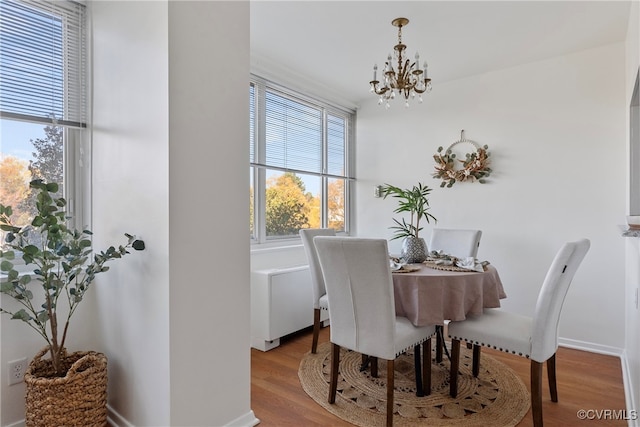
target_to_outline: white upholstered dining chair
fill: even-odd
[[[558,345],[558,327],[562,306],[570,284],[578,268],[590,247],[590,240],[582,239],[578,241],[565,243],[556,255],[547,273],[538,297],[533,317],[506,312],[500,309],[485,309],[483,315],[471,317],[463,321],[449,323],[448,334],[452,341],[450,396],[457,397],[457,379],[459,367],[460,340],[473,344],[473,359],[472,372],[474,376],[478,376],[480,363],[480,346],[492,347],[499,350],[525,357],[531,359],[531,371],[530,375],[532,415],[535,427],[543,427],[542,404],[542,375],[543,365],[546,360],[551,400],[557,403],[556,369],[555,362]]]
[[[386,420],[387,426],[393,425],[394,401],[394,362],[397,356],[412,348],[417,353],[424,342],[422,357],[416,361],[416,378],[422,380],[425,394],[429,394],[431,389],[431,336],[436,332],[433,325],[414,327],[406,317],[396,317],[393,284],[390,268],[387,241],[383,239],[369,239],[350,237],[320,237],[313,238],[321,267],[328,298],[330,320],[330,340],[332,344],[329,403],[335,403],[338,377],[338,371],[341,347],[368,355],[375,361],[380,358],[387,361],[387,397]],[[377,376],[377,362],[372,368],[372,375]]]
[[[313,335],[311,352],[316,354],[320,328],[321,318],[321,310],[328,310],[328,302],[323,278],[318,259],[317,253],[312,239],[317,236],[335,236],[335,230],[327,228],[318,228],[316,229],[301,229],[299,233],[301,237],[308,262],[311,276],[313,296]]]
[[[433,228],[428,246],[429,251],[441,251],[446,254],[460,258],[469,257],[475,257],[476,259],[482,233],[482,230],[464,229],[455,229]]]

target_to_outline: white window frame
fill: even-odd
[[[354,168],[355,124],[356,116],[355,111],[300,93],[255,75],[251,75],[250,84],[254,86],[256,114],[254,120],[254,140],[250,142],[255,148],[254,160],[250,162],[250,172],[252,176],[254,191],[254,233],[249,237],[254,248],[286,246],[300,242],[299,236],[275,237],[267,238],[266,233],[265,213],[266,209],[265,193],[266,189],[266,170],[279,170],[283,172],[292,172],[321,177],[321,227],[327,227],[328,199],[327,185],[328,179],[335,178],[345,179],[345,195],[344,234],[349,234],[353,226],[353,221],[355,174]],[[265,90],[273,91],[279,95],[322,110],[322,145],[323,155],[321,173],[268,166],[265,161],[266,150],[265,125],[266,127],[265,96]],[[343,176],[327,173],[327,115],[333,115],[345,118],[346,127],[345,134],[346,141],[345,148],[345,171]]]
[[[63,29],[62,44],[62,53],[63,73],[62,87],[63,99],[62,112],[57,112],[61,117],[51,117],[33,110],[22,110],[9,100],[6,105],[0,103],[0,120],[22,121],[37,124],[63,127],[63,195],[67,201],[67,212],[70,218],[69,227],[82,229],[90,226],[89,202],[90,158],[89,131],[87,129],[89,80],[88,65],[88,28],[86,6],[80,2],[68,0],[11,0],[11,2],[42,13],[56,16],[61,20]],[[16,95],[12,99],[19,99],[20,95]],[[52,89],[52,93],[59,93]]]

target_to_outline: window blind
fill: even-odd
[[[347,139],[346,131],[347,127],[346,121],[344,117],[339,117],[329,114],[327,118],[327,173],[333,175],[345,176],[346,167],[345,165],[345,161],[347,157],[345,151],[345,146]]]
[[[266,140],[265,144],[266,152],[265,162],[267,166],[309,172],[322,173],[322,110],[312,107],[274,92],[267,90],[265,94],[266,107],[265,132]]]
[[[250,84],[250,94],[249,102],[250,106],[249,128],[250,138],[249,142],[250,148],[250,162],[255,162],[255,138],[256,116],[256,105],[255,86],[252,84]]]
[[[28,0],[0,0],[0,117],[12,118],[37,122],[84,127],[86,122],[86,47],[84,42],[85,22],[85,6],[72,1]]]

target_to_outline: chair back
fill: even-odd
[[[329,303],[329,315],[331,320],[330,339],[332,343],[364,354],[389,360],[395,360],[395,305],[392,278],[390,268],[387,241],[383,239],[369,239],[350,237],[316,237],[314,240],[323,274]]]
[[[442,251],[447,254],[460,258],[469,257],[477,257],[478,248],[480,243],[482,232],[481,230],[462,229],[451,229],[435,228],[432,230],[430,242],[428,246],[429,251]]]
[[[587,239],[582,239],[578,241],[565,243],[557,253],[547,273],[538,297],[533,320],[531,339],[531,359],[543,363],[557,351],[558,343],[558,325],[562,307],[571,282],[578,268],[589,249],[591,242]]]
[[[319,302],[320,298],[326,294],[325,285],[316,250],[313,241],[314,237],[319,236],[335,236],[335,229],[320,228],[318,229],[300,229],[299,233],[301,237],[308,262],[312,281],[313,293],[313,308],[316,309],[320,308]]]

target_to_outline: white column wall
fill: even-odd
[[[98,332],[101,342],[100,348],[109,358],[109,380],[108,401],[111,417],[121,424],[125,421],[135,426],[168,425],[170,408],[169,263],[168,113],[168,7],[165,1],[144,2],[128,1],[116,2],[90,1],[93,23],[93,155],[92,212],[95,247],[100,248],[119,240],[123,232],[137,234],[147,245],[146,251],[133,253],[96,281]]]
[[[439,227],[479,228],[484,232],[478,256],[497,266],[508,296],[502,307],[528,315],[532,315],[538,291],[553,257],[564,241],[586,237],[591,239],[592,247],[576,277],[565,303],[560,329],[564,341],[579,346],[588,345],[600,351],[620,353],[624,345],[624,247],[618,226],[625,218],[625,140],[624,43],[612,45],[445,83],[434,82],[433,92],[425,97],[425,105],[412,105],[407,111],[399,101],[389,110],[379,107],[374,98],[359,110],[357,128],[357,213],[358,235],[390,238],[395,201],[373,198],[373,186],[388,183],[404,187],[423,182],[434,188],[429,201]],[[434,165],[433,157],[439,145],[446,147],[460,139],[461,128],[465,130],[466,138],[489,146],[494,170],[489,184],[456,183],[452,188],[442,188],[432,176]],[[469,145],[458,145],[463,155],[473,148]],[[399,251],[399,241],[392,241],[390,250]],[[432,224],[423,232],[427,240]]]
[[[250,425],[256,421],[250,409],[249,291],[248,242],[239,234],[247,225],[246,192],[249,180],[246,172],[248,99],[240,95],[247,93],[248,71],[248,2],[94,2],[95,53],[94,168],[94,226],[98,243],[116,237],[121,230],[139,234],[147,244],[147,251],[136,254],[99,282],[100,333],[103,346],[110,358],[110,414],[118,425],[154,426],[165,425]]]
[[[640,410],[640,311],[638,307],[638,294],[640,286],[640,238],[625,238],[626,248],[626,278],[625,301],[626,320],[625,347],[627,366],[625,390],[627,395],[627,405],[628,409]],[[629,117],[628,111],[640,63],[640,3],[632,2],[626,41],[626,72],[625,87],[627,118]],[[629,136],[630,124],[628,120],[626,128]],[[632,425],[639,426],[640,421],[636,420]],[[629,155],[627,154],[627,164],[629,164]]]
[[[249,115],[248,94],[249,70],[249,1],[177,2],[169,1],[169,138],[169,157],[170,317],[170,335],[171,425],[196,426],[249,425],[255,420],[250,409],[250,348],[249,243],[246,232],[249,221],[248,197],[249,177],[247,166],[249,131],[247,119]]]

